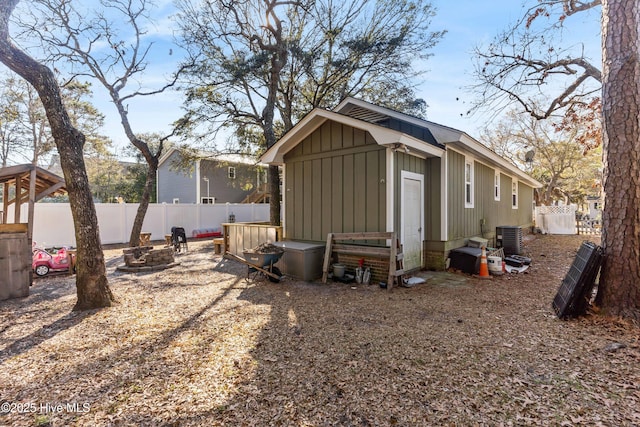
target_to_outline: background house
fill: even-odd
[[[497,225],[530,227],[533,222],[533,190],[541,184],[463,132],[348,97],[333,111],[314,109],[262,156],[262,162],[283,166],[284,239],[323,243],[329,232],[396,231],[404,248],[404,268],[408,270],[424,267],[443,268],[449,250],[465,245],[469,237],[480,236],[493,241]]]
[[[194,160],[186,165],[180,161],[180,150],[173,148],[160,158],[157,174],[157,203],[192,203],[201,204],[224,203],[268,203],[269,197],[267,190],[267,171],[265,167],[256,163],[255,159],[248,157],[236,155],[219,156]]]

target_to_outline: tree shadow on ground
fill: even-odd
[[[178,365],[166,352],[172,342],[182,339],[184,334],[197,336],[200,330],[206,329],[208,317],[217,315],[225,312],[216,308],[220,302],[228,297],[239,286],[243,286],[243,278],[237,277],[223,287],[217,288],[215,294],[208,300],[198,300],[198,306],[178,324],[144,340],[133,340],[120,345],[113,351],[103,353],[100,357],[83,361],[64,372],[52,371],[47,384],[62,384],[72,379],[83,383],[83,392],[92,408],[100,407],[108,413],[112,413],[130,393],[137,393],[146,388],[143,384],[150,381],[154,383],[153,391],[161,394],[173,386],[172,378],[189,376],[198,362],[197,357],[207,354],[210,347],[217,345],[215,341],[203,342],[197,353],[192,356],[196,359],[184,360]],[[119,422],[135,425],[165,425],[166,419],[156,412],[143,412],[126,410],[118,416]],[[106,373],[106,379],[94,382],[82,381],[93,372]],[[55,414],[62,418],[54,420],[64,423],[71,420],[66,418],[67,414]],[[169,289],[159,282],[157,291],[161,292]],[[13,347],[20,348],[20,342]]]
[[[21,338],[14,340],[9,344],[0,348],[0,365],[8,359],[18,355],[40,345],[60,333],[77,325],[100,310],[91,310],[89,311],[76,312],[72,311],[58,318],[54,321]],[[4,325],[0,332],[0,336],[14,325],[15,323],[11,325]],[[7,339],[1,339],[0,343],[5,340]]]

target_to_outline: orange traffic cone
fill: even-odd
[[[490,278],[487,261],[486,251],[484,245],[482,248],[480,265],[479,272],[479,277],[484,278]]]

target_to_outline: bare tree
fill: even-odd
[[[526,9],[521,19],[497,36],[488,47],[475,47],[476,65],[475,75],[478,82],[474,89],[481,95],[474,108],[488,108],[500,110],[515,103],[534,117],[540,119],[564,115],[567,109],[571,110],[593,103],[593,98],[599,98],[602,78],[599,64],[592,61],[586,54],[582,44],[563,45],[562,37],[564,25],[568,18],[577,13],[595,8],[600,5],[600,1],[550,0],[541,0]],[[540,102],[541,98],[549,102]]]
[[[581,203],[587,196],[592,195],[594,186],[600,188],[602,171],[601,164],[601,147],[596,147],[585,152],[577,140],[582,131],[578,126],[566,129],[556,127],[549,121],[538,120],[525,113],[514,111],[510,111],[502,121],[483,132],[481,139],[484,144],[503,157],[509,159],[513,164],[526,171],[544,185],[539,189],[535,189],[536,205],[551,205],[558,200],[563,200],[567,203]]]
[[[413,61],[427,58],[431,49],[443,33],[427,30],[434,11],[429,3],[422,1],[386,0],[382,1],[360,0],[350,2],[269,0],[249,1],[212,0],[203,2],[188,0],[180,0],[180,23],[187,47],[198,66],[189,74],[186,125],[203,126],[210,131],[209,125],[233,129],[236,136],[249,136],[253,142],[259,130],[260,151],[272,146],[282,134],[292,128],[296,121],[315,107],[331,107],[345,97],[359,95],[370,100],[393,99],[395,93],[403,96],[395,106],[424,108],[424,102],[401,102],[412,95]],[[270,166],[269,175],[272,224],[280,224],[280,193],[278,169]]]
[[[3,140],[4,161],[5,165],[10,155],[13,161],[22,163],[26,162],[39,165],[40,157],[55,148],[46,114],[35,88],[22,78],[12,75],[3,80],[4,112],[2,122],[2,127],[4,135]]]
[[[80,310],[111,306],[114,299],[108,284],[103,252],[100,243],[100,238],[96,213],[88,183],[83,157],[84,135],[73,126],[62,100],[58,84],[54,74],[50,69],[27,55],[11,42],[9,31],[9,20],[19,0],[0,1],[0,59],[5,65],[31,83],[38,92],[46,111],[59,154],[70,201],[75,228],[78,260],[76,282],[78,300],[73,310]]]
[[[0,166],[5,168],[8,164],[10,155],[20,150],[21,143],[24,139],[24,130],[19,120],[21,116],[21,105],[23,105],[23,99],[22,92],[19,87],[20,83],[17,78],[12,75],[7,75],[0,84]]]
[[[19,77],[11,75],[4,80],[2,95],[5,101],[3,113],[0,120],[0,126],[4,133],[3,146],[6,153],[3,160],[7,162],[10,153],[13,162],[27,162],[41,166],[52,160],[48,157],[56,148],[44,107],[36,90],[26,81]],[[99,129],[102,125],[104,117],[85,98],[91,94],[89,86],[73,80],[60,87],[61,95],[73,126],[79,129],[85,136],[84,153],[89,156],[104,152],[106,147],[110,142],[107,138],[99,134]]]
[[[152,44],[142,41],[145,35],[144,24],[150,22],[148,14],[151,3],[146,0],[100,0],[101,10],[89,11],[81,3],[70,0],[36,0],[41,8],[29,23],[23,19],[23,25],[43,43],[43,47],[49,51],[51,61],[69,61],[76,65],[74,74],[95,79],[105,88],[118,113],[127,138],[140,152],[148,165],[146,181],[132,228],[129,241],[130,246],[138,246],[140,234],[155,182],[159,159],[164,150],[164,143],[174,132],[157,139],[153,147],[135,133],[128,115],[128,103],[137,97],[157,95],[174,86],[179,73],[175,74],[169,82],[156,89],[145,90],[140,82],[145,73]],[[98,53],[106,46],[106,53]],[[116,25],[116,18],[121,25]]]

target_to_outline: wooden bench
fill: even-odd
[[[359,257],[375,257],[388,260],[389,265],[387,282],[387,289],[391,290],[394,285],[401,285],[404,273],[403,266],[403,257],[402,248],[398,240],[395,232],[361,232],[359,233],[329,233],[327,237],[327,241],[323,266],[323,273],[322,282],[327,283],[329,268],[333,254],[340,254],[355,255]],[[369,240],[386,240],[390,241],[390,246],[373,246],[361,244],[356,244],[357,241],[366,241]],[[337,242],[349,242],[347,244]]]

